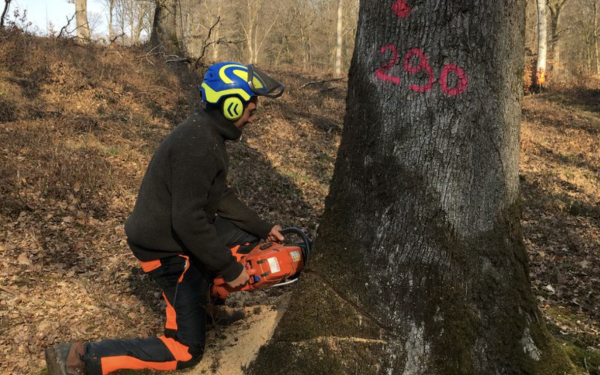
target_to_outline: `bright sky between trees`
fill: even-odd
[[[75,12],[75,4],[71,3],[67,0],[13,0],[7,15],[7,20],[15,21],[14,15],[14,11],[18,9],[20,16],[26,9],[26,22],[31,22],[32,24],[27,30],[40,35],[48,35],[52,29],[57,33],[67,24],[67,19],[72,17]],[[92,29],[93,34],[98,35],[104,35],[108,34],[107,19],[105,6],[101,0],[87,0],[88,8],[88,21]],[[76,27],[74,18],[67,30],[71,31]]]

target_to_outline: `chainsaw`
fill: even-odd
[[[239,246],[232,248],[232,254],[238,261],[244,265],[249,276],[248,283],[232,289],[221,276],[215,278],[211,290],[211,295],[216,298],[225,299],[231,292],[246,291],[288,285],[297,281],[300,273],[308,261],[310,250],[312,244],[304,232],[297,228],[291,227],[281,230],[281,234],[293,233],[302,238],[303,244],[286,244],[270,242],[259,243],[252,248],[242,250]]]

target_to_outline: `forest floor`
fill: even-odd
[[[200,76],[182,68],[167,67],[162,58],[136,49],[79,46],[70,41],[36,38],[19,33],[0,34],[0,374],[45,374],[43,350],[47,345],[74,340],[97,340],[109,337],[142,337],[160,334],[165,319],[159,290],[143,272],[126,245],[123,223],[133,208],[139,186],[150,157],[161,140],[198,105]],[[521,174],[524,202],[524,233],[530,256],[533,285],[548,325],[580,367],[595,375],[600,373],[600,151],[597,139],[600,131],[600,82],[592,81],[589,86],[525,97],[522,137]],[[241,142],[229,144],[231,159],[230,181],[242,199],[269,221],[300,227],[314,237],[332,174],[343,122],[347,82],[317,83],[301,88],[306,83],[331,77],[284,69],[272,73],[286,83],[288,93],[279,100],[261,102],[255,124],[247,129]],[[228,305],[245,309],[249,317],[231,327],[210,327],[205,360],[189,374],[240,374],[259,348],[267,340],[286,305],[291,288],[233,295]]]

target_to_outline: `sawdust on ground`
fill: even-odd
[[[291,293],[286,293],[274,299],[273,304],[244,308],[247,316],[244,320],[227,327],[217,327],[208,333],[207,338],[208,345],[203,359],[200,364],[190,371],[189,375],[211,374],[226,375],[244,375],[244,369],[253,361],[261,346],[265,345],[270,339],[278,322],[287,308]]]

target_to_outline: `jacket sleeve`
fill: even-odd
[[[267,238],[267,237],[274,225],[268,222],[261,220],[257,214],[238,199],[232,188],[228,187],[222,195],[218,209],[218,215],[233,222],[238,227],[263,239]]]
[[[189,251],[210,269],[222,275],[226,281],[233,281],[242,271],[243,265],[239,263],[226,247],[218,241],[216,231],[204,209],[207,203],[208,192],[216,176],[219,172],[214,155],[199,148],[186,152],[181,150],[171,157],[171,166],[172,226],[177,236]]]

